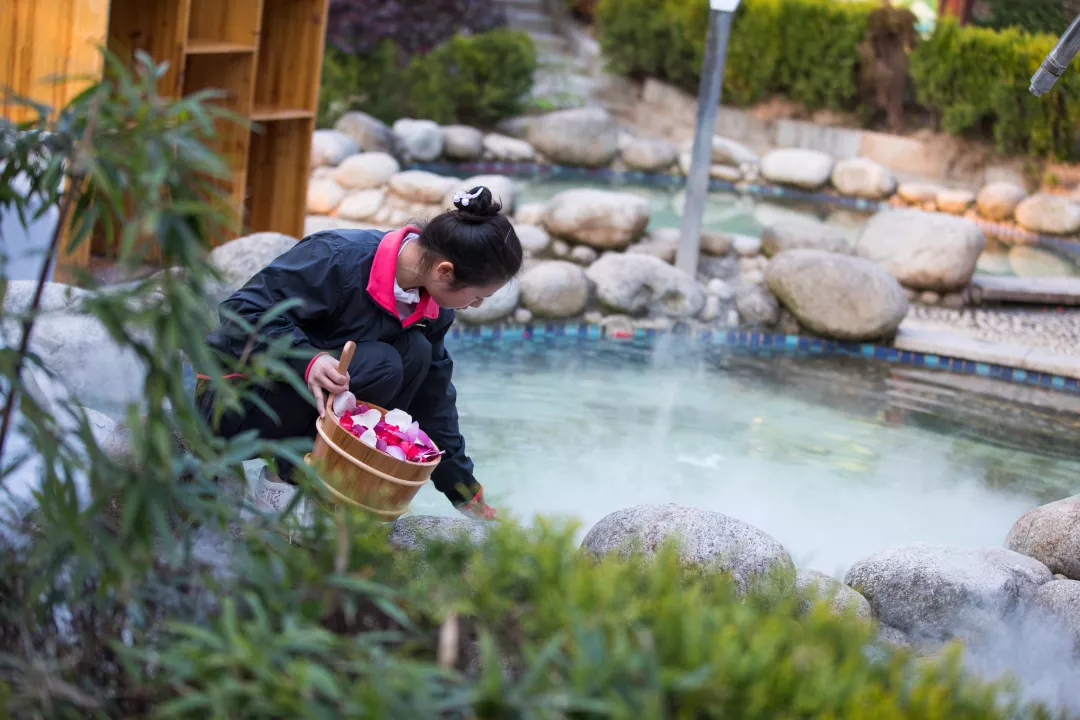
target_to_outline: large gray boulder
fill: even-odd
[[[91,295],[89,291],[73,286],[48,281],[44,286],[39,306],[39,312],[44,313],[56,312],[76,307],[85,298]],[[3,300],[3,313],[8,316],[23,314],[29,310],[37,287],[37,282],[33,280],[9,280]]]
[[[907,314],[908,302],[900,284],[885,270],[865,259],[813,250],[792,250],[778,255],[771,260],[766,271],[766,280],[769,288],[783,305],[806,327],[824,336],[841,340],[863,341],[893,336]]]
[[[431,542],[446,543],[458,543],[463,541],[473,544],[482,543],[486,537],[487,528],[483,523],[462,517],[426,516],[407,516],[394,521],[390,526],[388,538],[390,544],[399,550],[416,551],[422,550]]]
[[[1073,235],[1080,232],[1080,204],[1067,197],[1045,194],[1036,194],[1020,202],[1015,211],[1016,220],[1022,227],[1033,232],[1057,235]]]
[[[530,144],[554,163],[578,166],[601,167],[609,165],[617,155],[619,147],[619,133],[617,123],[610,114],[600,108],[579,108],[553,112],[539,118],[531,124],[527,135]]]
[[[336,166],[349,156],[360,152],[360,146],[353,137],[338,130],[321,129],[314,131],[312,138],[311,159],[311,167],[315,168],[323,166]]]
[[[542,227],[533,224],[519,223],[514,223],[515,232],[524,251],[532,255],[539,255],[547,251],[551,244],[551,238],[547,231]]]
[[[479,307],[465,309],[456,311],[456,317],[465,323],[474,324],[484,324],[499,321],[513,313],[517,307],[520,295],[520,288],[518,282],[512,281],[505,285],[493,295],[485,299]]]
[[[595,284],[597,297],[600,303],[611,310],[632,315],[652,314],[681,318],[696,316],[704,307],[705,299],[704,289],[696,280],[684,272],[651,255],[609,253],[602,256],[586,270],[587,277]]]
[[[306,201],[306,209],[308,214],[323,215],[328,215],[334,212],[345,198],[347,192],[332,178],[324,177],[322,178],[314,178],[309,182]]]
[[[443,156],[450,160],[467,161],[480,159],[484,151],[484,137],[481,131],[473,127],[462,125],[451,125],[442,127],[443,141]]]
[[[775,184],[787,185],[810,190],[820,189],[828,183],[834,166],[834,161],[832,157],[822,152],[798,148],[785,148],[772,151],[762,158],[760,168],[761,175],[768,181]]]
[[[1017,520],[1006,539],[1006,545],[1009,549],[1033,558],[1046,565],[1052,572],[1080,582],[1080,494],[1033,509]]]
[[[758,528],[721,513],[673,504],[643,505],[619,510],[604,517],[589,530],[582,543],[582,550],[597,557],[612,553],[628,556],[634,549],[651,556],[667,541],[679,543],[682,563],[730,574],[739,589],[745,591],[771,581],[788,591],[793,588],[795,571],[791,557],[780,543]]]
[[[920,543],[891,547],[857,562],[846,574],[845,583],[866,597],[879,621],[901,630],[916,640],[937,641],[950,639],[985,624],[1002,622],[1034,594],[1035,590],[1052,579],[1052,573],[1042,563],[1014,552],[996,547],[963,549]]]
[[[711,159],[713,164],[739,168],[745,165],[757,165],[761,162],[759,156],[747,147],[736,141],[716,134],[712,139],[712,148]]]
[[[114,341],[105,325],[92,316],[73,311],[65,311],[38,316],[31,337],[29,350],[43,359],[45,366],[70,392],[78,402],[88,407],[118,409],[125,405],[142,399],[145,366],[132,349],[122,347]]]
[[[214,287],[208,300],[215,304],[220,303],[242,287],[252,277],[279,256],[292,248],[298,241],[294,238],[279,233],[265,232],[238,238],[216,247],[210,254],[210,261],[219,271],[222,277],[222,282]]]
[[[1008,182],[994,182],[984,186],[977,195],[976,206],[980,215],[992,221],[1002,221],[1011,219],[1017,207],[1027,196],[1027,192],[1021,186]]]
[[[985,246],[985,239],[979,227],[968,220],[940,213],[928,213],[913,209],[896,209],[878,213],[868,222],[858,240],[856,248],[859,255],[880,265],[887,270],[905,286],[915,289],[949,292],[963,289],[969,284],[975,271],[977,261]]]
[[[544,226],[555,236],[589,245],[599,250],[624,249],[644,232],[649,222],[650,212],[648,200],[631,193],[592,189],[573,189],[558,193],[549,203],[544,214]]]
[[[645,172],[659,172],[669,169],[677,160],[677,149],[671,144],[661,140],[643,139],[635,139],[622,149],[621,154],[622,159],[628,168]]]
[[[799,611],[802,616],[809,613],[816,602],[826,602],[832,612],[838,615],[851,614],[858,618],[868,620],[872,618],[872,612],[869,602],[859,593],[832,577],[814,570],[799,569],[796,574],[795,589],[800,602]]]
[[[495,133],[490,133],[483,138],[483,155],[485,159],[501,162],[533,162],[536,158],[536,151],[527,141]]]
[[[1054,580],[1041,585],[1034,593],[1031,599],[1031,605],[1038,610],[1043,612],[1059,624],[1071,636],[1076,652],[1080,654],[1080,581],[1067,579],[1065,580]]]
[[[334,125],[334,129],[347,135],[356,143],[359,152],[382,152],[393,154],[398,152],[396,140],[393,132],[387,125],[375,118],[363,112],[355,111],[343,114]]]
[[[444,143],[442,130],[438,124],[430,120],[421,120],[404,118],[396,121],[392,129],[404,154],[408,160],[416,162],[431,162],[440,158],[443,152]]]
[[[558,318],[574,317],[584,311],[589,297],[589,288],[585,273],[577,264],[561,260],[536,262],[523,273],[520,280],[522,304],[537,317]]]
[[[865,158],[851,158],[838,161],[831,174],[831,183],[841,194],[869,199],[881,199],[889,197],[896,191],[897,181],[892,172],[883,165]]]
[[[389,180],[389,188],[390,192],[409,202],[429,205],[441,203],[446,195],[459,183],[456,178],[446,177],[422,170],[407,170],[396,174]]]
[[[789,250],[800,249],[811,249],[843,254],[854,254],[854,248],[842,230],[821,222],[783,221],[766,227],[761,238],[761,251],[767,258]]]
[[[400,171],[400,165],[394,157],[384,152],[363,152],[348,157],[338,165],[332,176],[339,186],[349,190],[361,190],[378,188],[387,184],[394,175]]]

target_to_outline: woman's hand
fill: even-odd
[[[324,354],[316,358],[308,372],[307,385],[313,394],[320,418],[325,415],[326,407],[326,392],[329,392],[331,397],[349,390],[350,376],[346,373],[339,373],[337,369],[338,361],[329,354]]]
[[[458,508],[461,513],[467,517],[481,520],[492,521],[496,519],[497,512],[494,508],[486,504],[482,489],[468,503]]]

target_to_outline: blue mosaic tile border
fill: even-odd
[[[707,330],[695,333],[695,339],[705,345],[721,346],[763,357],[778,355],[811,357],[846,357],[878,361],[1012,382],[1080,395],[1080,381],[1074,378],[940,355],[906,351],[869,343],[845,342],[797,335],[737,330]],[[453,326],[449,332],[449,339],[461,341],[488,341],[503,340],[532,341],[559,338],[575,338],[581,341],[601,340],[650,342],[667,334],[690,335],[691,330],[677,328],[671,331],[638,328],[633,334],[609,334],[604,327],[588,324],[554,324],[510,326]]]
[[[583,168],[532,163],[482,162],[459,163],[414,163],[409,169],[418,169],[445,175],[464,174],[498,174],[537,180],[578,180],[649,187],[678,188],[683,186],[686,178],[677,175],[614,170],[610,168]],[[776,198],[822,204],[869,213],[896,207],[885,202],[821,192],[812,192],[762,183],[733,183],[710,178],[709,190],[715,192],[727,192],[763,198]],[[1019,228],[976,218],[974,222],[988,235],[1021,244],[1040,245],[1068,252],[1080,252],[1080,245],[1065,238],[1029,232]]]

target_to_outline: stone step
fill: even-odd
[[[972,281],[973,289],[980,293],[982,302],[997,302],[1063,306],[1080,306],[1080,278],[1072,277],[1036,277],[1032,278],[989,276],[976,276]]]
[[[552,32],[529,32],[538,54],[545,54],[566,55],[569,51],[569,43],[565,38]]]
[[[513,7],[507,7],[508,24],[511,28],[523,30],[530,33],[553,33],[555,29],[551,18],[544,12]]]

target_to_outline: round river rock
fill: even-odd
[[[771,260],[766,271],[766,280],[770,289],[784,306],[805,326],[818,333],[834,339],[857,341],[877,339],[894,335],[908,311],[908,303],[902,287],[888,272],[868,260],[816,250],[792,250],[778,255]]]
[[[582,550],[596,556],[617,553],[628,556],[635,548],[651,556],[668,540],[679,542],[681,559],[686,565],[706,567],[730,574],[740,590],[744,591],[770,580],[780,583],[786,592],[793,588],[795,571],[791,557],[780,543],[756,527],[721,513],[673,504],[645,505],[618,510],[604,517],[589,531],[582,543]]]
[[[1001,622],[1034,593],[1037,588],[1053,579],[1049,569],[1040,562],[1011,551],[997,547],[962,549],[921,543],[893,547],[874,554],[856,563],[847,573],[844,581],[867,598],[879,620],[904,632],[914,639],[931,641],[946,640],[986,621]]]
[[[977,225],[965,219],[941,213],[930,213],[912,209],[897,209],[879,212],[870,219],[859,238],[856,249],[859,255],[880,265],[887,270],[905,286],[915,289],[948,292],[965,288],[971,281],[979,257],[985,246],[985,239]]]
[[[557,318],[564,318],[576,316],[584,310],[589,296],[589,288],[585,273],[577,264],[561,260],[537,262],[527,269],[520,278],[521,300],[525,307],[538,317]]]
[[[1017,520],[1006,539],[1006,545],[1009,549],[1043,562],[1052,572],[1080,582],[1080,494],[1036,508],[1026,513]]]
[[[650,217],[649,204],[647,200],[631,193],[592,189],[571,189],[557,194],[549,203],[544,214],[544,225],[553,235],[588,245],[600,250],[615,249],[624,249],[645,231]]]

